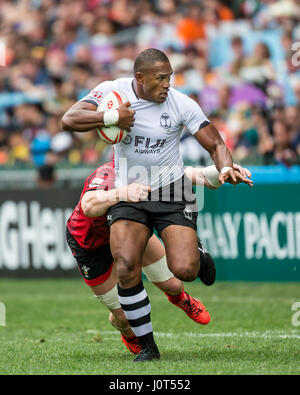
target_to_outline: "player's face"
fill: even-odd
[[[173,71],[169,62],[157,62],[150,68],[152,69],[143,73],[139,82],[143,92],[144,99],[154,102],[159,103],[163,103],[167,99],[168,91],[170,87],[170,79]]]

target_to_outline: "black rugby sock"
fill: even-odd
[[[133,331],[140,342],[143,349],[144,348],[150,346],[155,346],[155,342],[154,342],[152,325],[150,316],[151,308],[150,302],[147,295],[146,291],[144,288],[142,281],[134,287],[127,289],[121,288],[118,283],[118,294],[121,306],[128,321]]]

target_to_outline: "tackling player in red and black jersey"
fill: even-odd
[[[120,188],[115,188],[115,181],[114,162],[112,161],[97,168],[86,180],[78,203],[67,223],[67,240],[86,284],[90,286],[94,294],[110,311],[109,319],[112,325],[121,331],[121,338],[126,347],[133,353],[140,353],[140,345],[129,324],[122,310],[117,293],[117,277],[116,270],[110,250],[109,241],[110,234],[106,212],[113,205],[121,201],[137,202],[147,198],[149,191],[149,187],[138,184],[133,184]],[[154,234],[149,240],[143,259],[143,270],[148,279],[166,294],[170,301],[185,311],[188,316],[196,322],[204,325],[209,323],[210,316],[203,304],[198,300],[192,297],[184,290],[182,282],[173,275],[168,268],[164,248]],[[186,173],[194,184],[203,184],[209,187],[216,187],[216,181],[212,180],[213,176],[210,168],[199,169],[187,168]],[[246,178],[250,175],[246,169],[236,166],[237,183],[244,182],[251,185],[252,181]],[[202,281],[208,285],[215,281],[215,271],[208,278],[204,276]],[[209,254],[203,248],[202,259],[208,260],[210,265],[214,264]],[[215,178],[218,172],[214,174]]]
[[[79,245],[86,250],[94,250],[102,246],[109,244],[109,228],[107,222],[107,216],[105,215],[94,217],[88,217],[85,215],[81,206],[81,202],[83,197],[86,192],[99,190],[106,191],[114,189],[115,179],[114,166],[113,162],[109,162],[96,169],[86,180],[78,204],[68,220],[67,227],[69,231],[76,240]]]

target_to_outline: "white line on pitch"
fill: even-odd
[[[249,332],[236,332],[204,333],[184,332],[184,336],[197,338],[204,337],[235,337],[258,338],[269,338],[290,339],[300,339],[300,333],[292,333],[276,332],[272,331],[258,332],[252,331],[254,332]],[[182,334],[167,332],[154,332],[155,336],[160,337],[165,337],[178,338],[182,336]],[[106,335],[114,335],[119,336],[118,332],[114,331],[103,331],[99,334]]]

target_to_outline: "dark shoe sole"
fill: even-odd
[[[151,350],[153,349],[142,349],[141,351],[133,361],[134,362],[144,362],[151,361],[155,359],[159,360],[160,359],[160,355],[157,349]]]
[[[138,359],[138,357],[133,360],[133,362],[149,362],[156,359],[156,360],[160,360],[160,355],[156,355],[158,356],[153,356],[145,358],[141,359],[143,358]]]

